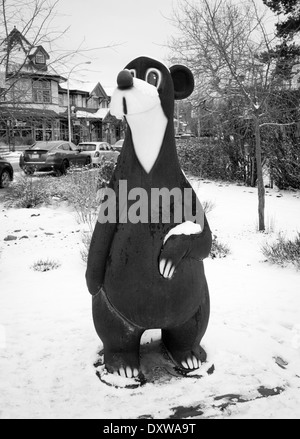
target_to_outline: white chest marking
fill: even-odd
[[[150,172],[159,154],[163,141],[168,120],[165,115],[160,104],[160,103],[150,110],[145,112],[134,114],[127,114],[126,118],[131,130],[134,149],[138,159],[144,170],[148,173]]]

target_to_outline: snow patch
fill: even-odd
[[[201,226],[190,221],[187,221],[183,223],[176,226],[169,231],[165,237],[163,243],[165,244],[166,242],[171,236],[176,235],[186,235],[197,234],[201,233]]]
[[[6,209],[0,204],[0,279],[0,326],[1,330],[0,351],[0,419],[136,419],[140,417],[156,419],[169,419],[179,413],[178,407],[182,408],[182,413],[192,413],[194,418],[235,419],[284,419],[299,418],[300,394],[300,273],[293,267],[283,268],[267,263],[261,252],[261,245],[273,237],[273,233],[258,233],[256,228],[257,216],[257,189],[223,183],[193,180],[200,201],[211,200],[215,207],[207,216],[213,234],[230,247],[231,253],[225,258],[205,259],[204,264],[211,297],[211,318],[202,344],[208,355],[208,365],[214,364],[215,372],[209,375],[205,363],[201,368],[202,378],[173,374],[172,363],[163,356],[160,350],[160,330],[147,331],[142,339],[141,352],[142,369],[153,378],[137,389],[117,388],[103,384],[96,375],[93,361],[100,344],[92,322],[91,301],[85,282],[85,264],[81,259],[81,226],[76,221],[76,213],[65,205],[35,209]],[[275,230],[291,235],[299,231],[300,193],[267,189],[266,208],[271,215],[276,214]],[[37,259],[48,258],[60,260],[61,268],[46,272],[34,272],[30,267]],[[15,234],[18,238],[26,234],[28,239],[3,241],[8,234]]]

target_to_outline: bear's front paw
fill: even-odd
[[[162,259],[161,261],[160,259],[159,268],[160,274],[165,278],[171,279],[172,278],[176,267],[175,266],[171,260]]]
[[[188,253],[189,249],[189,238],[183,235],[177,236],[174,235],[169,238],[164,245],[161,251],[159,259],[159,271],[162,276],[167,279],[171,279],[174,275],[175,271],[182,260]]]

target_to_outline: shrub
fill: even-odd
[[[289,139],[280,139],[279,142],[276,138],[272,143],[272,148],[269,154],[269,162],[272,178],[279,189],[287,189],[291,188],[298,189],[300,188],[300,166],[299,162],[300,154],[300,142]]]
[[[83,247],[81,250],[81,258],[86,264],[88,257],[89,249],[91,241],[92,235],[92,231],[90,230],[88,231],[84,231],[82,234],[82,239]]]
[[[83,231],[82,238],[83,248],[81,251],[81,258],[86,263],[91,239],[93,231],[99,212],[101,189],[107,186],[111,178],[115,165],[114,161],[103,158],[98,167],[88,172],[84,169],[77,170],[74,172],[70,171],[66,177],[68,186],[71,189],[68,193],[68,201],[74,208],[77,214],[78,222],[84,226],[85,230]]]
[[[90,230],[92,230],[96,221],[98,215],[99,205],[100,190],[108,185],[112,175],[116,163],[111,160],[102,159],[100,165],[96,168],[92,170],[80,169],[74,172],[70,172],[65,178],[69,181],[67,182],[69,188],[68,195],[68,201],[73,206],[77,213],[78,221],[87,225]]]
[[[59,268],[61,264],[58,261],[54,260],[47,259],[45,260],[40,259],[36,262],[35,262],[31,268],[35,271],[37,271],[44,272],[53,270]]]
[[[93,169],[72,167],[68,170],[67,174],[59,177],[47,176],[30,176],[22,175],[10,186],[6,200],[6,207],[35,207],[43,203],[50,204],[54,196],[67,202],[76,210],[78,222],[84,225],[83,241],[84,249],[81,253],[84,261],[86,260],[92,233],[98,216],[100,192],[102,188],[106,187],[111,178],[115,165],[114,160],[108,160],[103,158],[99,166]]]
[[[99,173],[98,174],[98,189],[102,188],[107,186],[110,180],[116,165],[115,161],[111,159],[111,160],[105,159],[107,158],[102,157],[102,159],[99,165],[98,166]]]
[[[196,139],[181,139],[177,141],[177,151],[180,164],[183,170],[187,173],[194,176],[204,178],[215,180],[232,181],[243,181],[243,168],[234,166],[229,156],[224,142],[217,140],[194,138]]]
[[[42,178],[38,180],[33,178],[32,176],[25,176],[21,175],[21,176],[17,181],[13,183],[9,189],[8,193],[6,197],[6,206],[8,207],[29,208],[33,208],[41,204],[49,201],[50,194],[48,185],[47,180]]]
[[[217,258],[225,258],[230,252],[230,250],[228,246],[219,242],[217,236],[213,234],[212,247],[210,252],[210,256],[212,259]]]
[[[86,167],[82,168],[71,167],[66,175],[55,177],[47,175],[32,176],[21,174],[19,178],[10,186],[6,198],[6,207],[24,207],[28,208],[35,207],[44,203],[50,204],[53,197],[56,197],[62,200],[68,201],[76,210],[84,222],[88,214],[88,210],[94,208],[98,208],[98,202],[97,193],[99,189],[105,187],[110,179],[115,165],[113,161],[103,159],[99,167],[92,170]]]
[[[215,206],[214,202],[213,202],[210,200],[205,200],[202,202],[202,206],[204,211],[206,215],[213,210]]]
[[[262,252],[269,262],[279,265],[283,267],[291,263],[298,269],[300,269],[300,233],[298,232],[296,236],[293,240],[285,238],[280,232],[277,239],[274,243],[267,243],[262,246]]]
[[[64,178],[68,201],[74,208],[77,214],[79,222],[90,223],[93,218],[98,207],[97,201],[98,174],[97,170],[88,171],[84,170],[78,170],[80,171],[70,173]]]

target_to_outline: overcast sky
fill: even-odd
[[[59,0],[57,7],[58,15],[55,19],[53,24],[61,30],[69,26],[71,27],[64,38],[60,39],[59,45],[68,50],[78,48],[87,49],[106,46],[115,46],[108,49],[97,50],[90,52],[85,52],[86,58],[78,55],[73,59],[73,64],[65,66],[65,71],[60,73],[67,77],[73,66],[86,60],[92,60],[92,65],[83,65],[73,70],[70,79],[78,79],[84,81],[100,82],[104,87],[115,87],[117,74],[126,64],[137,56],[146,55],[162,61],[169,65],[167,60],[168,50],[166,46],[171,35],[176,33],[176,28],[171,24],[172,10],[179,0]],[[274,28],[274,15],[270,13],[272,22],[270,28],[272,33]],[[255,0],[259,7],[263,7],[263,0]],[[244,0],[232,0],[238,3]]]
[[[72,78],[76,78],[79,73],[82,80],[98,81],[104,86],[115,87],[117,74],[126,64],[137,56],[144,55],[165,61],[167,53],[166,45],[169,35],[176,30],[165,17],[171,17],[173,0],[59,0],[57,8],[59,15],[55,20],[55,25],[63,29],[70,25],[71,27],[67,34],[60,42],[66,49],[75,48],[81,45],[87,48],[117,45],[116,47],[85,53],[93,63],[91,65],[81,66],[72,73]],[[85,61],[82,56],[76,56],[74,63]],[[77,70],[88,69],[80,74]]]

